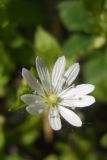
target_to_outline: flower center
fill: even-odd
[[[58,104],[59,101],[60,103],[60,98],[53,94],[49,95],[45,98],[45,100],[49,107],[50,105],[50,107],[53,106],[54,106]]]

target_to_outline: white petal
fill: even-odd
[[[87,95],[82,97],[81,97],[75,100],[73,100],[73,105],[77,107],[86,107],[92,105],[94,102],[95,104],[95,98],[92,96]]]
[[[52,75],[52,84],[56,92],[59,92],[61,90],[62,86],[62,76],[64,72],[66,61],[65,62],[65,57],[63,56],[61,57],[59,57],[56,62],[53,68]]]
[[[62,117],[72,125],[78,127],[80,127],[82,124],[82,122],[78,116],[72,111],[64,107],[60,106],[59,105],[59,110]]]
[[[42,102],[43,104],[43,101],[41,97],[33,94],[25,94],[21,96],[21,100],[27,104],[30,105],[30,104],[34,104]]]
[[[68,98],[76,97],[80,97],[86,95],[90,93],[95,89],[94,85],[88,84],[80,84],[82,85],[77,85],[77,86],[73,88],[71,87],[70,89],[70,87],[62,91],[59,96],[61,96],[62,98],[66,98],[70,97]]]
[[[41,104],[39,104],[35,105],[37,104],[33,105],[33,104],[26,107],[27,112],[28,112],[33,115],[41,113],[44,111],[44,107],[46,107]]]
[[[42,58],[41,60],[38,56],[36,59],[36,66],[39,77],[44,88],[47,93],[50,91],[51,85],[51,81],[48,69],[47,68],[42,60]]]
[[[51,107],[49,111],[49,113],[48,117],[50,125],[53,130],[57,130],[56,131],[61,129],[61,123],[60,116],[56,107],[55,108]]]
[[[59,97],[63,98],[62,99],[69,96],[69,95],[73,96],[72,95],[74,91],[72,91],[76,88],[69,87],[67,88],[61,91],[63,92],[59,93]],[[72,94],[71,95],[71,93],[72,93]]]
[[[67,99],[67,98],[62,100],[60,103],[60,105],[74,108],[77,107],[86,107],[92,105],[94,102],[95,104],[95,98],[92,96],[86,95],[88,96],[79,97],[71,98]]]
[[[61,96],[61,99],[66,98],[72,98],[72,96],[76,96],[76,92],[77,94],[76,89],[77,88],[75,88],[70,87],[62,91],[59,95],[60,98]]]
[[[91,84],[79,84],[81,85],[77,85],[76,88],[78,94],[81,95],[85,95],[91,93],[95,88],[95,86]]]
[[[74,105],[72,99],[63,99],[60,103],[59,105],[69,107],[73,107],[74,109]]]
[[[41,85],[33,75],[32,77],[32,75],[27,69],[23,68],[22,70],[22,74],[23,78],[27,81],[28,85],[34,90],[36,90],[38,94],[43,95],[44,95],[44,93],[43,89]]]
[[[76,78],[78,74],[80,69],[79,64],[80,63],[76,63],[72,65],[66,72],[64,76],[65,82],[65,86],[67,87],[71,85],[71,84]]]

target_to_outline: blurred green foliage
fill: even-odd
[[[62,0],[58,1],[46,0],[0,0],[0,160],[79,160],[107,160],[107,0]],[[25,67],[29,69],[31,73],[37,76],[35,68],[35,59],[37,55],[43,58],[50,69],[51,69],[57,57],[63,54],[67,57],[67,67],[76,61],[80,61],[81,71],[78,79],[78,83],[90,83],[95,84],[96,88],[93,94],[96,98],[97,103],[90,107],[82,110],[80,115],[84,121],[83,127],[77,129],[62,121],[63,125],[63,129],[57,133],[50,133],[45,131],[44,119],[44,115],[32,116],[26,113],[25,106],[20,100],[20,96],[25,93],[31,93],[31,89],[27,86],[26,82],[22,80],[21,73],[22,68]]]
[[[48,64],[49,62],[51,66],[54,60],[55,61],[56,58],[61,55],[62,51],[61,48],[58,43],[56,39],[51,35],[47,32],[41,28],[39,27],[37,30],[36,34],[35,35],[35,40],[34,42],[36,43],[34,43],[36,54],[44,59],[47,64],[50,65]],[[49,58],[49,59],[47,58],[48,56]]]
[[[106,94],[107,92],[107,86],[106,84],[107,76],[106,72],[107,68],[107,45],[106,38],[107,32],[106,28],[107,23],[106,16],[107,9],[106,8],[106,1],[103,1],[99,0],[95,2],[91,3],[88,0],[84,1],[86,0],[81,1],[77,0],[78,1],[73,1],[63,2],[59,5],[60,15],[61,18],[65,26],[72,32],[70,37],[68,38],[64,44],[64,53],[76,59],[79,57],[79,60],[85,60],[84,64],[83,62],[83,71],[84,69],[83,75],[85,80],[96,85],[96,90],[94,95],[101,101],[106,102],[107,102]],[[102,84],[103,86],[100,85]]]

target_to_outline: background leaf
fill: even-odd
[[[43,58],[47,63],[47,64],[51,63],[49,64],[53,63],[53,59],[54,60],[58,57],[56,56],[60,56],[62,51],[61,52],[61,48],[58,43],[56,39],[50,34],[46,31],[40,27],[37,29],[37,31],[35,37],[35,45],[34,43],[35,47],[35,50],[37,55]]]

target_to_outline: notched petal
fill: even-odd
[[[94,102],[95,104],[95,98],[92,96],[87,95],[79,98],[77,98],[77,99],[72,101],[74,105],[74,106],[79,107],[87,107],[93,104]]]
[[[40,104],[36,105],[30,105],[26,107],[27,112],[28,112],[33,115],[39,114],[43,112],[44,110],[44,106]]]
[[[57,108],[55,108],[51,107],[49,111],[49,113],[48,117],[50,125],[52,129],[57,131],[61,129],[62,125],[61,127],[61,121],[60,116],[58,112]]]
[[[37,57],[36,60],[36,68],[40,79],[44,89],[47,93],[50,91],[51,87],[51,82],[50,75],[48,69],[44,63],[41,58]]]
[[[29,105],[32,104],[41,103],[39,102],[43,103],[43,101],[42,97],[38,96],[39,95],[29,94],[25,94],[21,96],[21,100],[25,103]]]
[[[28,69],[23,68],[22,71],[22,75],[24,79],[25,79],[27,83],[32,89],[33,90],[35,91],[36,90],[40,95],[44,95],[44,91],[41,85],[38,81],[30,72],[31,71],[26,70]]]
[[[95,87],[94,85],[90,84],[79,84],[81,85],[77,85],[76,88],[77,94],[81,95],[85,95],[90,93],[94,91]]]
[[[81,127],[82,126],[82,122],[79,117],[78,115],[77,115],[72,111],[64,107],[60,106],[59,107],[59,111],[62,117],[68,122],[72,125],[77,127]]]
[[[52,84],[54,88],[54,90],[56,93],[60,91],[62,89],[63,81],[62,82],[63,78],[62,80],[64,72],[66,63],[65,57],[63,56],[61,57],[59,57],[56,62],[53,68],[52,75]]]
[[[79,63],[76,63],[72,65],[66,72],[64,76],[64,80],[65,86],[66,87],[70,86],[72,83],[76,78],[80,70],[80,68]]]

